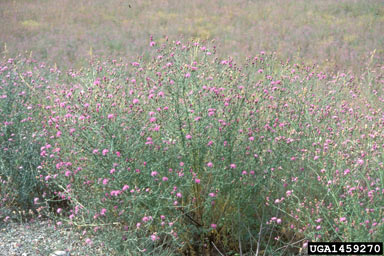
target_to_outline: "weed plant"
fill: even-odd
[[[20,174],[18,162],[9,162],[9,154],[2,142],[2,182],[1,191],[9,196],[23,191],[17,182],[27,180],[45,188],[58,200],[69,201],[70,207],[56,207],[57,226],[64,222],[84,230],[84,245],[89,246],[101,242],[119,255],[170,255],[297,255],[308,241],[383,241],[384,235],[383,114],[383,67],[376,63],[369,63],[366,72],[360,77],[342,73],[330,76],[312,67],[281,61],[273,55],[262,52],[256,56],[248,57],[244,65],[239,66],[231,59],[217,58],[215,45],[196,42],[173,42],[157,43],[151,39],[147,57],[127,64],[117,60],[93,61],[88,67],[63,73],[56,69],[35,65],[33,69],[24,61],[2,62],[1,67],[2,91],[1,96],[3,141],[23,133],[30,148],[19,138],[13,146],[32,153],[23,162],[35,164],[18,179],[13,177]],[[17,119],[19,114],[33,117],[32,128],[18,125],[14,133],[6,122]],[[11,76],[20,77],[15,82],[31,94],[27,103],[10,99],[25,99],[12,91]],[[48,208],[43,194],[35,196],[33,207]],[[27,69],[36,80],[26,80]],[[27,185],[31,192],[40,191],[33,185]],[[28,104],[33,104],[32,112],[28,112]],[[6,107],[12,101],[15,107]]]

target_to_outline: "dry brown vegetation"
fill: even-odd
[[[284,59],[289,58],[308,63],[318,63],[328,71],[349,70],[358,71],[375,50],[375,57],[379,59],[384,56],[384,2],[379,0],[365,1],[349,0],[335,1],[331,0],[317,1],[288,1],[284,0],[266,1],[225,0],[221,1],[196,0],[192,1],[178,0],[151,0],[147,1],[131,0],[87,0],[83,1],[71,0],[54,1],[40,0],[35,1],[25,0],[2,0],[0,4],[0,39],[1,51],[11,55],[28,52],[38,59],[66,67],[71,66],[79,67],[91,56],[98,56],[110,58],[135,58],[144,52],[149,42],[150,34],[157,38],[167,36],[175,40],[182,38],[215,39],[220,46],[220,54],[225,56],[229,55],[241,59],[249,55],[254,55],[261,51],[274,51]]]

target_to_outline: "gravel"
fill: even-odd
[[[88,255],[113,255],[106,252],[105,248],[99,243],[86,243],[87,239],[91,239],[93,241],[91,237],[63,224],[59,226],[53,224],[52,220],[32,220],[26,223],[21,223],[14,220],[9,220],[5,221],[0,217],[0,256],[33,256],[37,255],[46,256],[54,256],[58,255],[71,256],[79,255],[83,256]]]

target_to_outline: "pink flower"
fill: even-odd
[[[217,224],[212,223],[210,226],[212,227],[210,228],[216,229],[217,228]]]
[[[251,141],[254,141],[254,137],[249,137],[250,142]]]
[[[132,103],[133,101],[133,104],[138,104],[139,103],[139,99],[133,99]]]
[[[91,245],[93,244],[92,240],[88,238],[85,240],[86,244]]]
[[[34,204],[37,204],[39,200],[40,199],[36,197],[35,199],[34,197]]]
[[[182,194],[179,192],[175,195],[180,198],[182,197]]]
[[[156,118],[155,117],[151,117],[149,121],[152,122],[150,123],[156,122]]]
[[[184,166],[184,162],[180,162],[179,164],[182,168]]]
[[[104,156],[110,151],[108,149],[104,149],[102,152],[102,155]]]
[[[159,240],[159,238],[156,234],[152,234],[151,236],[151,240],[154,241]]]
[[[195,182],[198,184],[200,184],[201,180],[199,179],[195,179]]]
[[[212,162],[208,162],[207,165],[209,167],[213,167],[213,166]]]
[[[121,155],[121,153],[117,151],[116,154],[117,157],[120,157]]]
[[[107,210],[104,208],[102,210],[101,208],[100,215],[105,215],[105,214]]]
[[[111,196],[117,196],[122,193],[120,190],[114,190],[110,192]]]
[[[345,170],[344,171],[344,175],[346,175],[350,173],[350,171],[351,170],[347,169]]]
[[[162,180],[164,181],[168,181],[168,177],[163,177]]]
[[[147,142],[144,144],[148,145],[152,145],[153,143],[153,142],[151,137],[147,137]]]
[[[103,185],[105,185],[110,181],[106,178],[102,180],[104,181],[103,182],[102,181]]]
[[[236,168],[236,164],[230,164],[230,168],[235,169]]]
[[[341,217],[340,220],[340,222],[345,222],[346,221],[346,217]]]
[[[151,176],[153,177],[157,175],[159,173],[157,171],[153,171],[152,173],[151,171]]]
[[[124,185],[122,189],[124,191],[129,189],[129,185]]]
[[[108,119],[112,119],[114,116],[114,114],[108,114],[107,118],[108,116]]]
[[[193,137],[189,134],[187,134],[186,137],[186,139],[191,139]]]

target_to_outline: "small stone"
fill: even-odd
[[[61,251],[56,251],[54,252],[49,255],[50,256],[70,256],[69,252]]]

